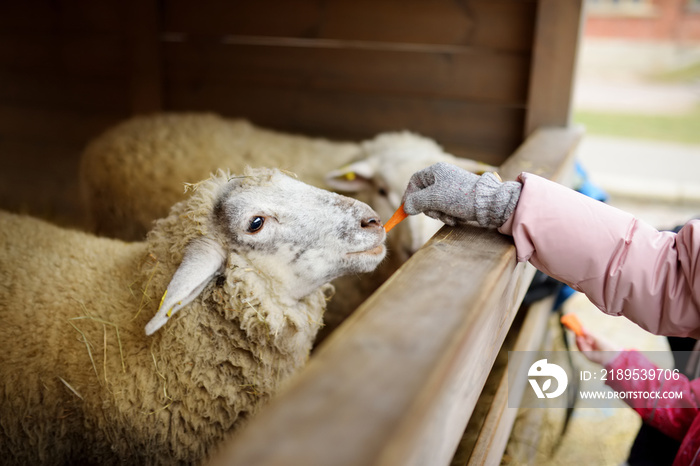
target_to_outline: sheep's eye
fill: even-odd
[[[260,230],[261,230],[264,224],[265,218],[260,216],[257,216],[252,218],[247,229],[248,234],[249,233],[256,233]]]
[[[379,188],[378,192],[380,196],[387,197],[388,193],[386,189],[382,188]]]

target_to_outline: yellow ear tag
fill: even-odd
[[[355,172],[346,172],[344,176],[346,180],[351,181],[355,180],[356,179],[356,175]]]
[[[167,290],[168,292],[167,288],[164,294],[161,299],[158,310],[160,311],[160,310],[167,295]],[[171,317],[173,306],[166,314],[168,318]],[[179,302],[178,304],[180,304]]]
[[[174,306],[173,306],[168,310],[167,314],[166,312],[167,317],[171,317],[173,309],[174,309]],[[177,304],[177,305],[181,305],[181,301],[180,300]]]

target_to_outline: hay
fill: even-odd
[[[82,400],[84,400],[83,396],[80,395],[75,388],[72,387],[66,380],[59,376],[59,380],[74,394],[79,398]]]
[[[95,317],[88,315],[75,317],[68,319],[70,324],[84,337],[87,347],[88,345],[88,351],[91,355],[88,342],[83,332],[75,325],[70,321],[77,320],[82,320],[87,319],[101,324],[104,326],[110,325],[115,329],[120,355],[121,364],[122,368],[122,372],[126,372],[125,363],[122,344],[119,331],[119,327],[117,324]],[[104,350],[106,353],[106,344]],[[93,365],[94,367],[94,360]],[[92,361],[92,355],[91,358]]]
[[[154,276],[158,268],[160,263],[158,259],[151,253],[149,253],[144,260],[142,264],[149,259],[153,262],[153,266],[146,283],[144,287],[141,291],[141,298],[138,310],[136,314],[132,317],[132,321],[136,319],[140,314],[143,309],[151,302],[151,298],[148,294],[149,287]],[[139,280],[137,279],[129,285],[129,289],[132,295],[132,296],[136,297],[131,286]],[[165,294],[161,300],[160,306],[162,306],[163,299],[165,298]]]
[[[79,329],[76,325],[70,321],[78,318],[70,318],[69,321],[70,325],[81,335],[86,347],[90,361],[91,361],[95,373],[99,381],[99,374],[96,367],[90,346],[90,344],[86,336],[83,331]]]
[[[114,323],[91,315],[82,301],[78,301],[86,315],[69,318],[68,322],[81,336],[85,346],[94,371],[101,385],[103,385],[99,375],[93,355],[92,348],[93,344],[89,341],[85,332],[76,325],[73,321],[89,320],[97,323],[103,325],[103,365],[104,386],[108,386],[109,382],[107,375],[107,327],[108,325],[114,328],[117,339],[122,369],[123,374],[126,372],[125,360],[121,338],[118,325]]]
[[[145,411],[142,413],[148,416],[152,415],[167,409],[171,406],[174,400],[168,395],[167,388],[167,379],[163,373],[158,369],[157,363],[155,355],[153,351],[153,345],[152,343],[150,350],[156,374],[163,379],[163,394],[166,400],[169,400],[170,402],[160,408],[154,410],[149,412]]]

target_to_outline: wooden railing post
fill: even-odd
[[[410,259],[342,325],[322,344],[305,369],[213,458],[212,465],[303,465],[307,466],[344,465],[438,465],[449,464],[497,355],[534,273],[534,268],[526,263],[517,263],[512,239],[492,230],[445,227]],[[582,133],[578,129],[551,128],[536,131],[501,168],[500,173],[506,179],[513,179],[523,170],[557,180],[565,180],[574,149]]]

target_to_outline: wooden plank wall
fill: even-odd
[[[451,0],[329,0],[322,2],[311,0],[260,0],[253,2],[166,0],[164,6],[162,56],[165,76],[164,101],[167,108],[213,110],[226,114],[249,116],[257,123],[277,128],[340,138],[367,138],[380,131],[408,129],[428,134],[456,152],[499,164],[522,142],[525,118],[536,9],[536,1],[508,0],[469,0],[457,3]]]
[[[128,24],[125,10],[117,0],[95,2],[90,0],[51,1],[26,0],[0,2],[0,206],[7,209],[24,211],[70,223],[81,217],[76,179],[79,154],[86,140],[131,113],[129,94],[129,45],[124,39],[124,31]]]
[[[109,126],[133,114],[160,111],[212,111],[282,130],[341,139],[363,139],[382,131],[409,129],[434,138],[451,152],[496,164],[503,162],[536,127],[567,124],[582,0],[257,0],[252,2],[240,0],[11,0],[0,3],[0,208],[25,209],[33,213],[80,218],[76,173],[80,152],[88,140]]]
[[[529,86],[525,135],[529,135],[538,128],[548,126],[569,126],[571,117],[573,88],[580,37],[582,32],[583,10],[583,0],[540,0],[538,5]]]
[[[305,368],[225,446],[208,466],[231,465],[262,466],[297,464],[310,466],[335,465],[423,466],[449,464],[535,271],[529,263],[516,263],[513,240],[492,230],[467,226],[458,228],[444,227],[403,265],[334,332],[319,347]],[[579,129],[551,128],[537,130],[498,170],[505,179],[514,179],[523,169],[566,184],[571,180],[574,150],[582,134]],[[490,430],[477,436],[474,464],[498,464],[512,424],[502,425],[499,419],[486,419]],[[506,411],[502,390],[492,405],[494,417]],[[532,350],[523,340],[515,348]],[[476,457],[493,459],[481,463]]]
[[[64,223],[79,224],[82,217],[77,182],[78,157],[87,141],[109,126],[133,114],[157,111],[214,111],[227,116],[246,117],[256,123],[273,128],[335,138],[363,139],[382,131],[408,129],[433,137],[453,153],[501,165],[537,127],[567,125],[582,0],[176,0],[9,0],[0,3],[0,208],[22,210]],[[480,378],[485,378],[493,358],[480,366]],[[529,279],[522,274],[516,288],[524,290]],[[497,353],[500,341],[486,348]],[[506,333],[509,321],[500,327],[499,335]],[[507,308],[512,311],[520,300],[516,298]],[[463,415],[455,423],[467,422]]]

